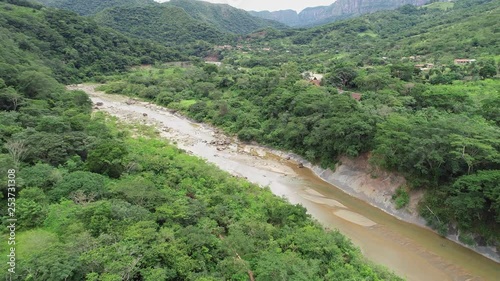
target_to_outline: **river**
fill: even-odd
[[[232,174],[246,178],[250,181],[270,188],[274,194],[286,197],[291,203],[303,205],[311,215],[327,228],[337,229],[352,240],[369,260],[387,267],[408,280],[415,281],[487,281],[500,280],[500,264],[460,245],[444,238],[427,229],[398,219],[361,200],[347,194],[338,188],[323,181],[307,168],[298,168],[296,163],[278,156],[270,150],[256,146],[240,144],[234,139],[224,136],[211,126],[194,123],[183,117],[155,105],[144,102],[132,101],[125,97],[96,92],[93,85],[77,85],[68,88],[84,90],[89,94],[94,103],[103,102],[97,109],[104,111],[125,121],[138,122],[154,126],[159,130],[161,135],[189,153],[205,159]]]

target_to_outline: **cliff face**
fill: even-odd
[[[295,12],[290,10],[273,12],[250,12],[255,16],[261,17],[278,21],[288,25],[297,27],[310,26],[328,23],[337,20],[377,11],[394,9],[408,4],[416,6],[421,6],[431,1],[429,0],[338,0],[329,6],[323,6],[307,8],[298,14]],[[445,2],[449,0],[441,0]]]

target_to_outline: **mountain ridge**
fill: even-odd
[[[269,11],[250,11],[249,13],[254,16],[278,21],[292,27],[307,27],[325,24],[339,20],[357,16],[382,10],[391,10],[406,5],[420,6],[432,2],[448,2],[448,0],[439,1],[425,0],[372,0],[368,1],[360,0],[338,0],[328,6],[308,7],[298,13],[293,10],[283,10],[271,12]]]
[[[105,9],[114,7],[131,6],[157,5],[154,0],[95,0],[97,1],[87,0],[37,0],[35,1],[44,5],[61,9],[70,10],[82,15],[86,16],[95,14]]]
[[[206,29],[217,29],[218,32],[240,34],[247,34],[257,30],[269,27],[279,29],[288,28],[283,24],[275,21],[253,16],[248,12],[231,6],[226,4],[215,4],[202,1],[186,0],[174,0],[167,2],[160,3],[153,0],[48,0],[35,0],[39,3],[48,6],[72,11],[85,16],[95,16],[109,9],[118,9],[122,11],[126,10],[130,14],[132,8],[139,9],[144,12],[145,7],[149,7],[150,11],[155,15],[155,9],[165,11],[165,7],[174,7],[181,8],[193,20],[188,25],[207,25]],[[170,9],[174,13],[170,16],[173,18],[179,18],[179,10]],[[178,24],[169,21],[169,17],[164,17],[163,20],[169,22],[172,27]],[[145,20],[149,20],[147,14],[143,14]],[[195,36],[196,38],[196,31],[191,30]]]

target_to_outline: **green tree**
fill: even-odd
[[[492,63],[490,62],[481,67],[479,71],[479,74],[483,80],[484,79],[489,78],[495,76],[497,73],[497,68],[494,63]]]
[[[63,198],[72,199],[78,203],[87,203],[101,198],[107,194],[108,190],[106,186],[106,178],[101,175],[84,171],[76,171],[66,175],[55,185],[53,189],[49,191],[49,195],[52,201],[58,201]]]
[[[19,88],[20,92],[24,94],[28,98],[37,98],[41,99],[50,97],[52,94],[59,93],[63,91],[63,89],[59,83],[55,79],[48,75],[41,72],[33,71],[27,71],[19,74]]]
[[[317,274],[319,270],[319,265],[317,260],[305,260],[296,254],[288,251],[284,253],[272,252],[264,252],[261,256],[255,267],[256,280],[272,281],[270,280],[300,280],[304,281],[315,280],[319,280],[319,276]]]
[[[458,224],[466,229],[470,229],[472,225],[489,217],[500,224],[500,170],[490,170],[488,171],[480,171],[474,174],[463,176],[458,179],[453,183],[450,196],[445,202],[451,207]]]
[[[353,68],[349,67],[342,67],[334,70],[330,74],[325,77],[325,84],[331,85],[342,88],[342,89],[351,88],[355,85],[353,83],[354,81],[358,75],[357,71]]]
[[[116,140],[103,140],[90,150],[88,156],[86,163],[89,171],[102,174],[107,175],[113,178],[119,178],[124,171],[125,159],[124,159],[128,153],[125,145],[123,142]]]

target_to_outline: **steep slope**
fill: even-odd
[[[329,6],[323,6],[307,8],[302,11],[298,14],[288,11],[266,12],[251,12],[252,15],[281,22],[288,25],[298,27],[312,26],[324,24],[339,20],[374,12],[382,10],[390,10],[406,5],[420,6],[432,1],[428,0],[368,0],[338,0]]]
[[[71,12],[38,6],[22,0],[9,0],[8,2],[25,5],[31,8],[0,2],[0,69],[10,76],[19,71],[20,67],[14,70],[9,65],[23,65],[28,68],[32,65],[44,65],[46,69],[42,72],[53,72],[55,77],[61,82],[68,83],[86,77],[94,76],[101,73],[124,70],[129,66],[144,63],[152,63],[156,61],[167,61],[181,58],[179,53],[155,43],[131,39],[118,32],[100,27],[91,19],[78,16]]]
[[[95,20],[99,23],[125,33],[133,35],[139,38],[145,38],[172,45],[178,45],[192,43],[201,40],[213,43],[223,41],[226,35],[211,25],[199,20],[194,19],[185,12],[182,8],[169,5],[154,5],[156,6],[133,7],[116,7],[111,9],[107,9],[99,13],[95,16]]]
[[[154,0],[35,0],[38,2],[47,6],[59,8],[73,11],[81,15],[90,15],[95,14],[107,8],[115,7],[128,6],[141,6],[146,5],[155,4]]]
[[[247,12],[243,10],[235,8],[226,4],[213,4],[206,2],[194,0],[173,0],[164,4],[182,8],[191,16],[196,19],[213,25],[222,31],[240,34],[245,34],[260,29],[268,27],[279,28],[281,29],[287,27],[277,22],[252,16]]]

